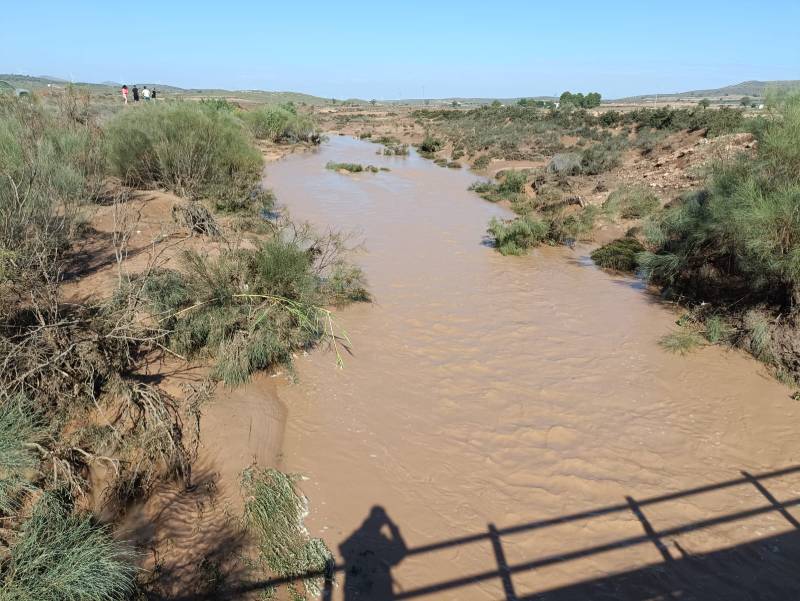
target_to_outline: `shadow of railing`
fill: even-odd
[[[800,465],[756,475],[745,472],[738,478],[667,494],[639,499],[626,497],[625,502],[557,517],[501,528],[489,523],[486,531],[407,549],[404,558],[483,541],[491,543],[494,567],[484,571],[393,593],[391,599],[401,600],[429,596],[491,580],[499,580],[506,601],[578,599],[618,599],[622,600],[669,599],[754,599],[782,601],[800,597],[800,522],[787,510],[800,506],[800,497],[780,501],[763,485],[766,480],[800,473]],[[546,556],[519,563],[509,564],[503,546],[504,537],[624,512],[631,512],[642,525],[643,533],[563,553]],[[514,577],[519,574],[637,545],[653,545],[664,560],[659,563],[622,573],[577,583],[527,596],[519,596],[515,590]],[[767,502],[760,506],[658,530],[647,517],[646,508],[672,501],[738,486],[752,486]],[[771,537],[702,555],[690,555],[675,543],[680,557],[672,557],[667,539],[724,524],[733,523],[770,513],[780,514],[794,530]],[[322,599],[331,599],[334,574],[347,570],[346,564],[331,564],[326,571],[307,573],[297,578],[275,578],[235,585],[226,591],[225,598],[235,598],[250,592],[308,578],[322,578],[326,581]],[[765,573],[766,561],[778,561],[781,573],[786,572],[787,580],[770,578],[769,584],[755,590],[747,583],[757,581],[759,573]],[[179,601],[201,601],[204,597],[186,596]],[[764,555],[763,550],[777,548],[776,556]],[[695,597],[694,586],[700,587]]]

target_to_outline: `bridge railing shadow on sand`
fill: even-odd
[[[426,597],[434,599],[447,591],[457,599],[456,589],[494,580],[501,584],[505,601],[617,600],[636,601],[671,599],[706,601],[730,601],[743,600],[786,601],[800,598],[800,523],[788,510],[800,505],[800,497],[779,501],[764,484],[771,479],[800,473],[800,465],[756,475],[745,472],[738,478],[663,495],[638,499],[626,497],[625,502],[562,516],[501,528],[488,523],[486,531],[407,549],[398,529],[379,506],[374,509],[362,527],[374,532],[387,524],[393,537],[370,548],[370,536],[358,537],[359,531],[349,538],[358,547],[349,556],[370,557],[372,564],[385,567],[371,575],[386,582],[373,582],[360,591],[348,585],[348,578],[370,578],[360,566],[354,566],[346,553],[344,562],[330,565],[325,572],[305,574],[302,578],[324,578],[323,600],[332,600],[337,573],[344,574],[344,600],[390,601]],[[556,526],[630,511],[642,525],[642,533],[564,553],[544,556],[517,563],[508,563],[502,537],[539,531]],[[524,595],[516,592],[514,579],[516,575],[637,545],[653,545],[664,561],[631,570]],[[489,541],[492,551],[490,569],[401,591],[393,591],[389,568],[406,558],[482,541]],[[646,513],[654,506],[711,492],[736,487],[753,487],[765,501],[756,507],[662,529],[656,528]],[[670,540],[680,535],[746,520],[776,512],[786,523],[787,528],[779,534],[708,553],[689,554],[674,542],[675,551],[670,550]],[[290,579],[272,579],[240,584],[227,591],[226,598],[234,598],[263,588],[288,583]]]

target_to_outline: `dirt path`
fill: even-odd
[[[793,472],[765,480],[762,488],[746,482],[639,506],[646,498],[742,478],[741,472],[763,472],[800,463],[796,439],[798,408],[785,387],[771,379],[755,361],[737,353],[709,347],[686,359],[664,353],[656,341],[673,326],[675,315],[630,280],[611,276],[593,267],[585,249],[543,248],[524,258],[503,257],[480,243],[488,219],[504,211],[465,191],[473,175],[439,168],[422,159],[377,157],[375,145],[335,136],[316,154],[289,157],[268,167],[267,183],[295,216],[338,229],[360,228],[368,249],[360,257],[377,302],[340,311],[337,318],[352,339],[352,354],[340,372],[329,354],[320,351],[298,359],[299,385],[282,385],[278,392],[290,412],[282,468],[309,476],[303,487],[311,499],[310,533],[324,537],[344,565],[334,599],[578,599],[593,598],[642,599],[682,594],[684,598],[775,598],[797,587],[794,570],[785,570],[784,560],[797,550],[794,508],[774,512],[770,497],[784,501],[800,494],[800,474]],[[327,160],[386,165],[392,172],[349,176],[324,170]]]

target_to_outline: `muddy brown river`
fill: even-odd
[[[333,135],[316,153],[290,156],[268,167],[266,181],[294,216],[324,228],[360,231],[365,249],[354,258],[365,270],[375,302],[336,311],[336,318],[353,343],[342,370],[337,369],[330,351],[319,350],[297,359],[297,384],[281,383],[278,393],[289,413],[280,468],[305,475],[301,485],[310,500],[309,532],[326,540],[337,558],[336,585],[326,594],[333,599],[700,599],[797,599],[800,478],[797,401],[752,358],[711,346],[684,358],[666,353],[656,342],[675,325],[676,314],[632,279],[611,275],[592,266],[587,247],[538,249],[527,257],[503,257],[482,243],[488,219],[508,213],[466,191],[476,175],[442,168],[419,157],[377,157],[378,145]],[[391,172],[345,175],[324,169],[329,160],[385,165]]]

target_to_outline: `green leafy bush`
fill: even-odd
[[[359,173],[364,171],[364,165],[354,163],[350,163],[336,162],[331,161],[326,164],[326,169],[336,171],[347,171],[351,173]]]
[[[23,525],[7,557],[0,556],[0,598],[10,601],[108,601],[127,598],[133,592],[135,572],[130,555],[122,544],[113,539],[108,529],[97,525],[88,516],[73,514],[67,503],[54,494],[48,494],[37,503],[31,516]]]
[[[318,144],[322,141],[319,128],[312,117],[308,115],[298,114],[296,110],[290,110],[286,107],[276,106],[267,106],[254,110],[240,112],[240,116],[256,139],[264,139],[276,142],[308,142]]]
[[[7,515],[19,509],[24,502],[25,495],[35,490],[34,482],[38,477],[40,458],[36,451],[36,446],[46,438],[46,432],[31,404],[24,401],[20,398],[7,398],[0,401],[0,512]]]
[[[488,231],[497,250],[504,255],[522,255],[529,249],[540,244],[546,240],[549,232],[549,224],[533,216],[522,216],[510,221],[502,221],[494,217],[489,224]]]
[[[551,243],[560,244],[566,243],[571,244],[578,241],[591,239],[595,221],[600,211],[597,207],[590,205],[573,212],[569,207],[564,206],[554,212],[548,211],[545,220],[549,225],[547,241]]]
[[[524,192],[526,181],[526,175],[522,171],[510,170],[505,172],[501,183],[498,185],[497,190],[501,195],[518,194]]]
[[[242,486],[247,498],[245,505],[245,517],[248,527],[256,536],[261,560],[272,574],[280,578],[301,580],[307,592],[313,597],[319,594],[321,577],[317,576],[309,578],[307,574],[323,574],[333,555],[321,539],[309,537],[302,522],[308,510],[306,499],[297,491],[292,477],[274,469],[257,470],[252,468],[245,471],[242,477]],[[305,595],[298,593],[301,599],[306,599]]]
[[[291,365],[293,351],[307,348],[323,339],[337,345],[330,314],[322,305],[369,300],[362,272],[357,267],[347,264],[339,255],[343,248],[341,238],[333,235],[325,237],[304,233],[299,238],[285,239],[278,236],[260,243],[256,248],[226,251],[216,259],[193,252],[184,252],[181,271],[164,270],[151,274],[144,282],[143,291],[162,327],[169,329],[169,343],[174,351],[183,356],[211,355],[217,359],[211,376],[232,386],[246,382],[253,372],[278,364]]]
[[[592,92],[585,95],[582,93],[578,93],[574,94],[568,91],[562,93],[559,100],[562,106],[571,106],[583,108],[594,108],[601,105],[601,95],[596,92]]]
[[[644,246],[636,239],[631,237],[624,237],[608,243],[593,251],[590,256],[593,261],[599,266],[605,268],[628,272],[634,272],[638,266],[637,255],[645,250]]]
[[[482,155],[473,161],[472,168],[476,170],[482,170],[489,166],[491,160],[488,155]]]
[[[101,132],[90,122],[77,121],[64,112],[56,113],[47,112],[26,100],[0,96],[0,281],[19,278],[43,257],[63,249],[74,232],[82,207],[97,197],[104,174]]]
[[[427,154],[432,154],[438,152],[443,146],[442,142],[438,139],[428,134],[419,145],[420,152]]]
[[[704,344],[704,338],[697,332],[688,328],[682,328],[664,336],[659,340],[659,344],[667,351],[677,354],[684,355],[696,349]]]
[[[609,195],[608,199],[603,204],[603,208],[612,214],[617,215],[625,219],[637,219],[645,217],[656,211],[660,206],[660,200],[650,189],[640,186],[626,186],[618,189]]]
[[[199,101],[202,105],[212,110],[223,111],[231,113],[235,113],[238,109],[237,105],[236,105],[224,98],[204,98]]]
[[[583,150],[580,157],[580,172],[587,175],[596,175],[608,171],[617,167],[620,163],[620,153],[612,143],[599,143],[588,147]]]
[[[509,201],[513,203],[519,200],[523,195],[525,188],[527,177],[524,172],[513,170],[509,170],[497,175],[501,178],[500,183],[496,183],[485,181],[479,181],[472,184],[468,189],[477,193],[483,198],[492,202],[498,202],[504,200]],[[442,160],[441,166],[450,166],[446,160]]]
[[[110,122],[107,129],[108,159],[112,172],[132,186],[161,185],[177,193],[188,197],[237,195],[249,192],[260,177],[263,160],[259,151],[252,146],[238,118],[227,111],[213,109],[198,103],[150,103],[131,111],[124,111]]]
[[[653,251],[644,258],[645,272],[651,280],[694,297],[737,300],[745,295],[751,303],[767,302],[780,308],[790,308],[800,297],[800,216],[796,211],[800,198],[800,176],[792,168],[800,141],[800,96],[790,96],[779,107],[782,116],[769,125],[759,146],[756,159],[744,159],[713,166],[707,190],[665,211],[647,231]]]
[[[579,174],[581,171],[581,156],[576,153],[560,153],[553,156],[547,167],[548,172],[566,176]]]

